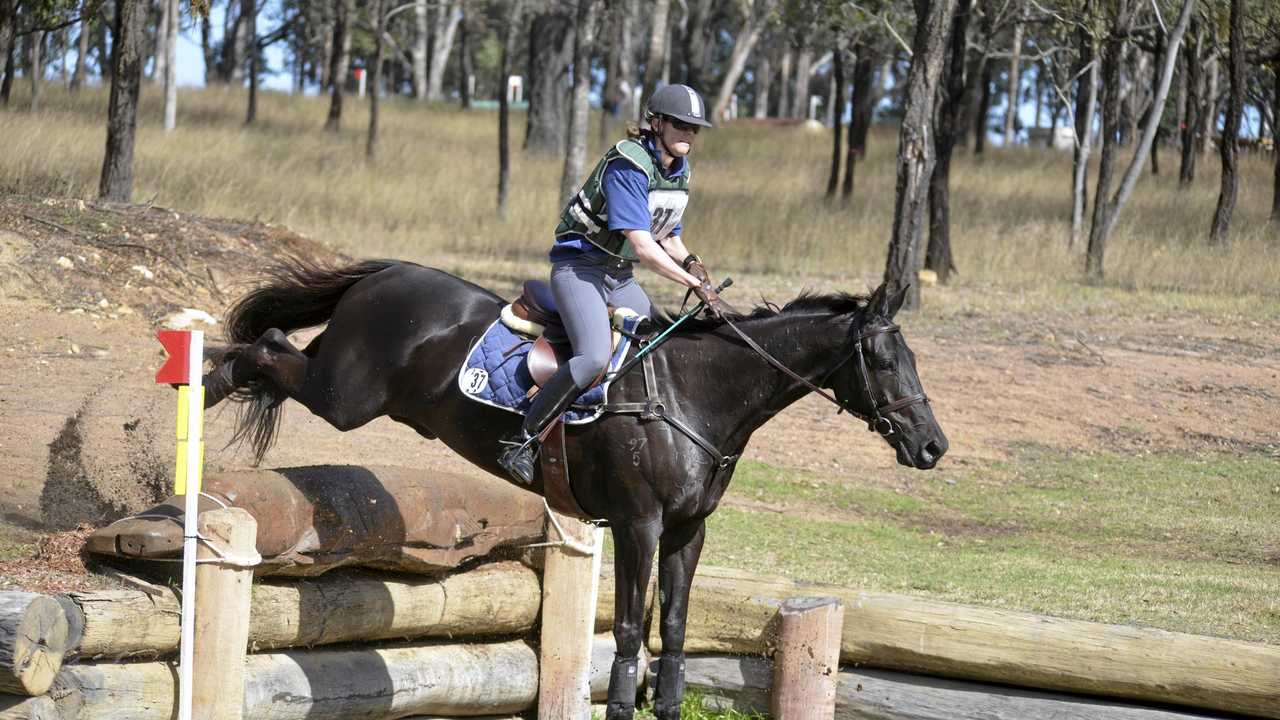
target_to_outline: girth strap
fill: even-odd
[[[646,401],[642,402],[630,402],[606,403],[602,408],[604,412],[619,414],[637,414],[641,420],[659,419],[667,423],[683,434],[709,454],[716,461],[718,469],[723,469],[736,462],[740,455],[724,455],[709,441],[679,419],[669,414],[666,404],[655,398],[657,387],[656,379],[649,353],[641,357],[641,364],[643,371]]]

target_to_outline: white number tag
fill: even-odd
[[[478,368],[469,368],[463,376],[461,385],[465,393],[472,395],[477,395],[483,392],[487,388],[488,382],[488,373],[484,369]]]
[[[665,190],[653,190],[648,195],[648,201],[652,220],[651,233],[656,240],[665,239],[680,224],[682,216],[688,201],[688,193],[683,191]]]

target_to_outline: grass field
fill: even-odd
[[[161,100],[154,88],[147,88],[141,112],[134,199],[209,215],[254,218],[286,225],[357,255],[389,255],[439,264],[441,254],[461,253],[513,262],[542,260],[558,213],[559,160],[520,153],[524,116],[514,116],[512,194],[506,220],[496,215],[496,113],[425,107],[398,99],[385,104],[380,160],[370,165],[363,155],[367,103],[350,101],[341,134],[321,132],[326,100],[263,93],[258,125],[248,130],[242,125],[244,94],[230,91],[181,92],[179,130],[166,134],[160,128]],[[829,160],[829,135],[799,128],[733,127],[704,134],[695,153],[695,195],[685,224],[687,241],[722,270],[798,275],[861,289],[881,276],[893,207],[895,135],[891,129],[876,129],[849,208],[823,198]],[[1216,157],[1203,158],[1195,187],[1178,192],[1173,152],[1165,150],[1165,174],[1141,181],[1107,251],[1107,289],[1150,290],[1185,294],[1182,300],[1218,295],[1242,300],[1280,298],[1280,240],[1267,222],[1272,172],[1266,157],[1246,157],[1230,248],[1209,249],[1205,243],[1217,194]],[[961,286],[1048,290],[1068,284],[1063,295],[1078,296],[1084,248],[1066,248],[1070,155],[1022,148],[972,157],[960,152],[952,172],[953,242]],[[0,114],[5,151],[0,157],[0,191],[90,197],[96,192],[104,140],[105,93],[98,89],[75,96],[51,89],[38,116],[14,110]],[[10,108],[25,106],[20,87]]]
[[[1004,460],[946,467],[927,476],[896,469],[891,482],[873,486],[834,483],[816,474],[754,461],[740,465],[725,508],[711,518],[704,561],[807,579],[1110,622],[1129,622],[1280,644],[1280,468],[1274,455],[1257,452],[1070,453],[1045,444],[1008,447]],[[135,200],[202,214],[280,222],[356,256],[390,255],[430,263],[508,290],[521,277],[543,273],[555,214],[561,162],[519,153],[522,116],[515,116],[511,207],[505,219],[495,213],[496,125],[493,113],[387,102],[380,161],[367,164],[363,155],[365,104],[351,101],[342,133],[323,133],[324,100],[263,94],[258,127],[242,127],[243,94],[220,91],[181,93],[178,132],[159,130],[160,97],[149,87],[139,137]],[[951,288],[927,292],[912,330],[927,333],[958,318],[989,316],[1036,318],[1049,311],[1113,317],[1175,316],[1227,325],[1280,317],[1280,233],[1267,223],[1271,185],[1270,157],[1247,157],[1230,248],[1210,249],[1205,242],[1217,192],[1216,156],[1203,159],[1195,188],[1178,191],[1174,153],[1164,151],[1164,175],[1142,179],[1108,249],[1105,283],[1083,283],[1083,248],[1066,248],[1070,157],[1045,150],[993,148],[981,159],[960,153],[953,168],[953,242],[960,273]],[[743,287],[866,290],[881,276],[893,202],[895,135],[878,127],[849,207],[824,201],[830,135],[798,129],[737,126],[704,134],[694,162],[696,191],[685,223],[688,243],[720,273],[748,279]],[[94,196],[103,146],[105,94],[96,90],[76,97],[48,91],[41,114],[0,111],[0,193]],[[677,301],[675,290],[658,287],[658,300]]]

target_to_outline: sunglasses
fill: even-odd
[[[698,134],[701,126],[685,122],[674,118],[670,118],[669,121],[676,130],[687,133]]]

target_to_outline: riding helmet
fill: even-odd
[[[712,127],[712,123],[707,120],[705,104],[700,94],[691,87],[681,84],[670,84],[657,89],[649,99],[647,109],[649,114],[667,116],[688,123],[705,127]]]

